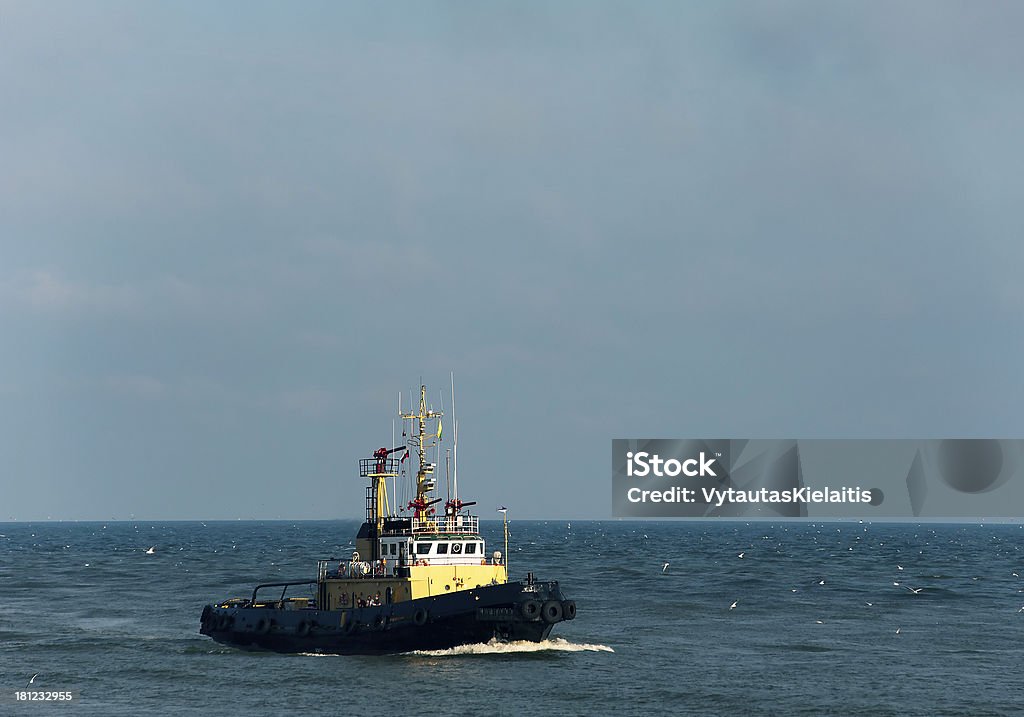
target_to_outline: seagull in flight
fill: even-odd
[[[155,554],[155,546],[151,546],[146,552],[146,554],[150,555]]]
[[[27,686],[32,685],[34,682],[39,673],[34,673],[36,674],[33,674],[29,681],[28,680]]]
[[[745,554],[745,552],[740,552],[737,557],[741,559],[743,559]]]
[[[738,600],[736,601],[735,601],[730,605],[729,609],[732,610],[736,608],[738,604]]]
[[[895,632],[896,635],[899,635],[901,631],[901,628],[898,627]]]
[[[821,585],[825,585],[825,581],[826,580],[822,579],[816,584]]]
[[[912,588],[908,586],[903,586],[914,594],[918,594],[925,588]]]
[[[901,571],[905,569],[900,565],[897,564],[897,569]]]
[[[665,562],[662,568],[662,572],[664,573],[667,572],[668,568],[669,568],[670,564],[669,562]]]

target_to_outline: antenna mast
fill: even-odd
[[[427,452],[429,448],[437,445],[436,440],[431,441],[431,435],[427,431],[427,425],[430,420],[436,420],[438,424],[436,435],[439,439],[442,427],[440,421],[444,412],[428,409],[426,404],[425,385],[421,385],[419,405],[417,412],[401,413],[401,418],[412,421],[413,429],[409,438],[409,446],[416,450],[418,465],[416,481],[416,497],[415,501],[419,506],[418,510],[423,511],[430,503],[429,494],[435,487],[435,482],[432,477],[435,466],[427,460]],[[420,512],[420,521],[432,523],[427,514]]]
[[[454,427],[453,462],[453,499],[458,502],[457,469],[457,455],[458,433],[458,427],[457,416],[455,408],[454,373],[451,371],[451,408]]]

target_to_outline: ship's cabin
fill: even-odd
[[[432,536],[387,537],[380,540],[380,555],[388,568],[418,565],[478,565],[487,563],[485,543],[482,537],[467,535],[436,535]]]
[[[447,515],[423,520],[406,517],[385,517],[380,535],[369,522],[363,524],[357,536],[356,547],[352,562],[340,564],[335,574],[339,577],[385,576],[398,575],[402,569],[427,566],[475,566],[501,564],[498,560],[487,555],[485,540],[480,536],[478,517],[469,515]]]

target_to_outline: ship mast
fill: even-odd
[[[436,486],[433,476],[435,466],[427,460],[427,450],[438,443],[430,437],[435,435],[439,441],[442,430],[441,419],[444,412],[428,409],[426,403],[426,386],[421,384],[418,412],[400,413],[401,419],[413,421],[414,430],[410,433],[409,446],[416,450],[418,465],[416,485],[416,498],[413,505],[417,509],[418,525],[414,524],[414,528],[432,526],[433,522],[430,518],[426,508],[431,504],[430,493]],[[427,424],[432,418],[438,422],[436,434],[427,432]]]

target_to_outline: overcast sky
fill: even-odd
[[[502,503],[518,518],[604,518],[610,515],[612,437],[874,437],[1023,436],[1024,146],[1024,6],[1019,3],[588,2],[486,3],[0,2],[0,519],[167,519],[359,517],[364,504],[355,462],[390,440],[398,392],[427,382],[436,409],[454,370],[460,423],[460,487],[488,519]]]

